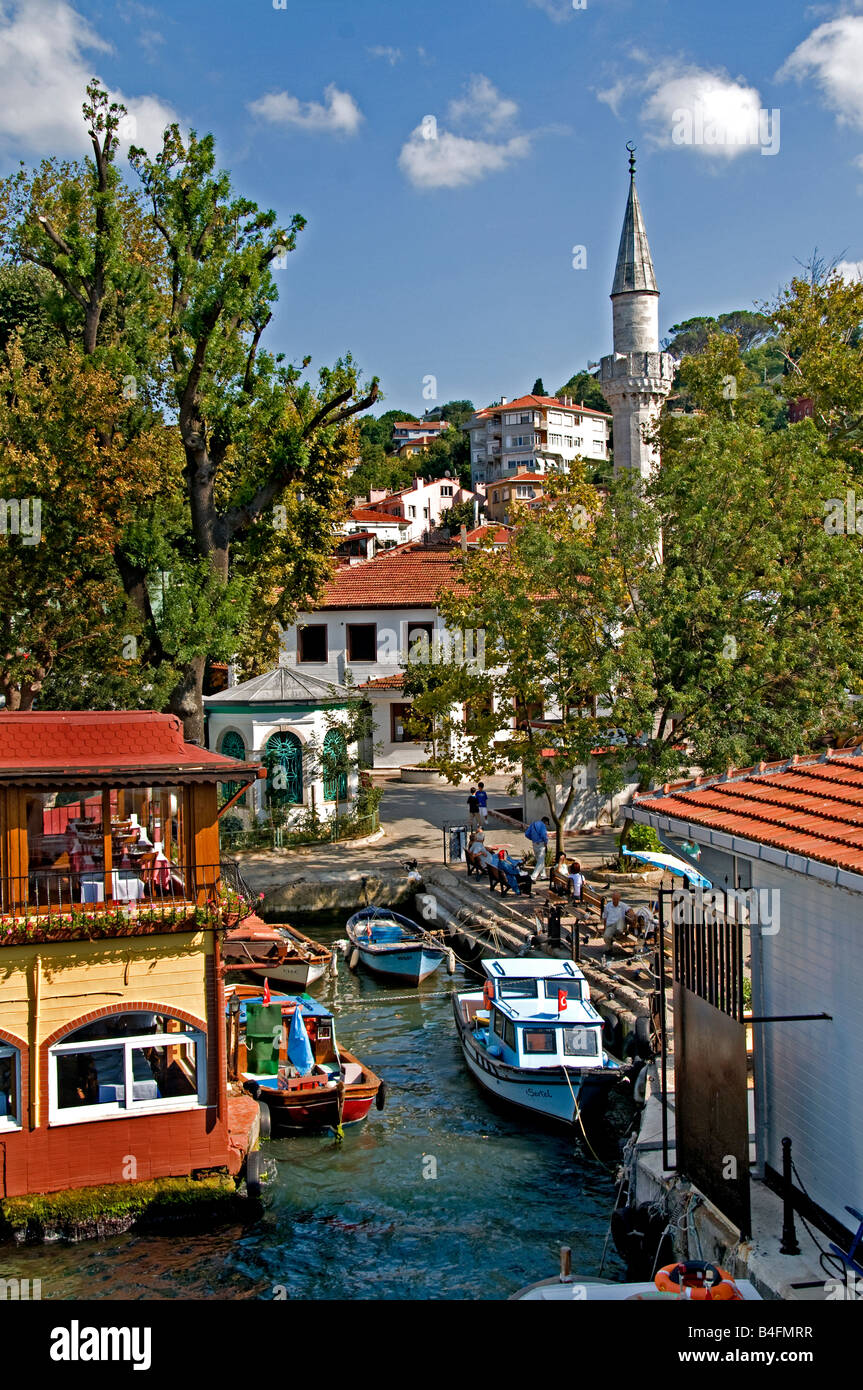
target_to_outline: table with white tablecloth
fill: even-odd
[[[113,900],[120,902],[137,901],[144,897],[144,883],[133,872],[113,870],[111,876]],[[104,875],[100,873],[87,873],[81,875],[81,903],[95,903],[104,902]]]

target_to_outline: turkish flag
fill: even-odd
[[[268,979],[265,978],[263,996],[263,1004],[268,1006],[271,1002],[271,994]]]
[[[567,1003],[568,994],[565,989],[558,989],[558,1013],[562,1012],[565,1008]]]

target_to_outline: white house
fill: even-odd
[[[752,1014],[763,1022],[754,1024],[755,1155],[758,1173],[774,1182],[782,1167],[782,1138],[788,1135],[799,1180],[816,1206],[847,1230],[852,1224],[845,1206],[863,1206],[863,1091],[858,1070],[863,1044],[863,749],[858,748],[790,759],[670,786],[638,796],[625,814],[656,829],[662,838],[696,841],[702,850],[697,867],[720,889],[727,885],[748,893],[751,951]],[[830,1017],[805,1020],[800,1015],[823,1015]]]
[[[471,483],[473,488],[522,473],[543,474],[553,469],[566,471],[577,458],[599,463],[607,460],[611,416],[570,400],[528,395],[509,402],[504,396],[500,403],[476,412],[462,427],[471,437]]]
[[[374,510],[377,514],[399,519],[407,524],[406,533],[401,536],[403,540],[418,540],[440,525],[443,513],[455,505],[467,501],[474,501],[474,493],[460,485],[457,479],[446,477],[427,480],[417,476],[408,487],[393,493],[371,492],[367,506],[357,505],[355,511]]]
[[[204,698],[208,747],[225,755],[264,763],[268,769],[268,779],[255,782],[237,806],[261,819],[276,806],[284,811],[288,826],[313,809],[323,820],[344,812],[357,795],[356,745],[347,746],[344,734],[338,729],[339,714],[352,694],[328,679],[281,664],[277,669]],[[347,771],[346,762],[351,761],[354,770]]]

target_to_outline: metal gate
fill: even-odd
[[[670,925],[672,935],[676,1154],[678,1171],[690,1179],[719,1210],[740,1229],[742,1240],[750,1233],[749,1148],[746,1034],[743,1018],[743,923],[737,919],[736,899],[729,910],[728,894],[720,890],[710,893],[690,888],[660,889],[661,939]]]

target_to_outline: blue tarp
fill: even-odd
[[[287,1050],[289,1059],[303,1077],[310,1072],[314,1063],[314,1058],[306,1029],[302,1019],[301,1011],[298,1007],[293,1014],[288,1039]]]

